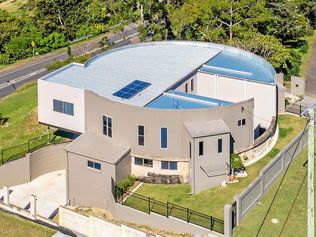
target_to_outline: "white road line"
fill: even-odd
[[[7,82],[0,84],[0,89],[2,89],[8,86],[11,86],[11,84],[19,82],[27,79],[31,77],[39,74],[48,70],[44,68],[42,69],[41,69],[37,71],[31,73],[18,78],[14,79],[9,82]]]

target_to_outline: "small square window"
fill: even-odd
[[[88,160],[87,164],[88,162],[88,167],[94,168],[94,166],[93,162]]]
[[[169,166],[170,170],[177,170],[177,162],[171,161],[169,163],[170,168]]]
[[[134,160],[134,164],[137,165],[141,165],[142,167],[143,163],[143,160],[144,159],[135,157]]]
[[[94,168],[98,170],[101,170],[101,164],[96,162],[94,164]]]
[[[161,161],[161,169],[168,169],[168,161]]]
[[[151,167],[153,167],[153,160],[148,159],[144,159],[144,166]]]

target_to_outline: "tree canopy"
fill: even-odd
[[[37,52],[42,53],[66,46],[73,40],[90,35],[97,35],[102,33],[112,26],[124,22],[138,22],[141,39],[145,41],[152,40],[164,40],[168,39],[206,41],[232,45],[253,52],[266,59],[279,71],[284,72],[287,76],[298,74],[301,56],[307,49],[306,37],[312,34],[316,26],[316,3],[312,0],[28,0],[25,6],[12,14],[0,9],[0,64],[11,63],[18,59],[27,57],[32,55],[32,47],[31,42],[35,43]]]

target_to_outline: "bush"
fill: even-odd
[[[234,153],[232,153],[231,156],[230,160],[230,164],[232,169],[239,169],[244,166],[243,165],[241,158],[240,157],[240,156]]]
[[[136,181],[136,177],[132,175],[127,176],[125,179],[121,180],[123,181],[118,182],[117,186],[120,190],[124,192],[128,190],[128,188],[132,186],[135,182]]]

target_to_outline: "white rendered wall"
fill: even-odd
[[[85,119],[84,112],[85,108],[84,97],[84,90],[64,85],[46,81],[42,80],[38,80],[38,118],[39,122],[53,126],[81,133],[85,131]],[[74,116],[69,115],[53,111],[53,99],[69,102],[74,104]]]
[[[267,128],[270,124],[272,117],[276,115],[276,86],[272,85],[232,78],[198,72],[197,75],[197,95],[200,95],[222,100],[233,102],[239,102],[247,99],[254,98],[254,129],[259,125]]]

